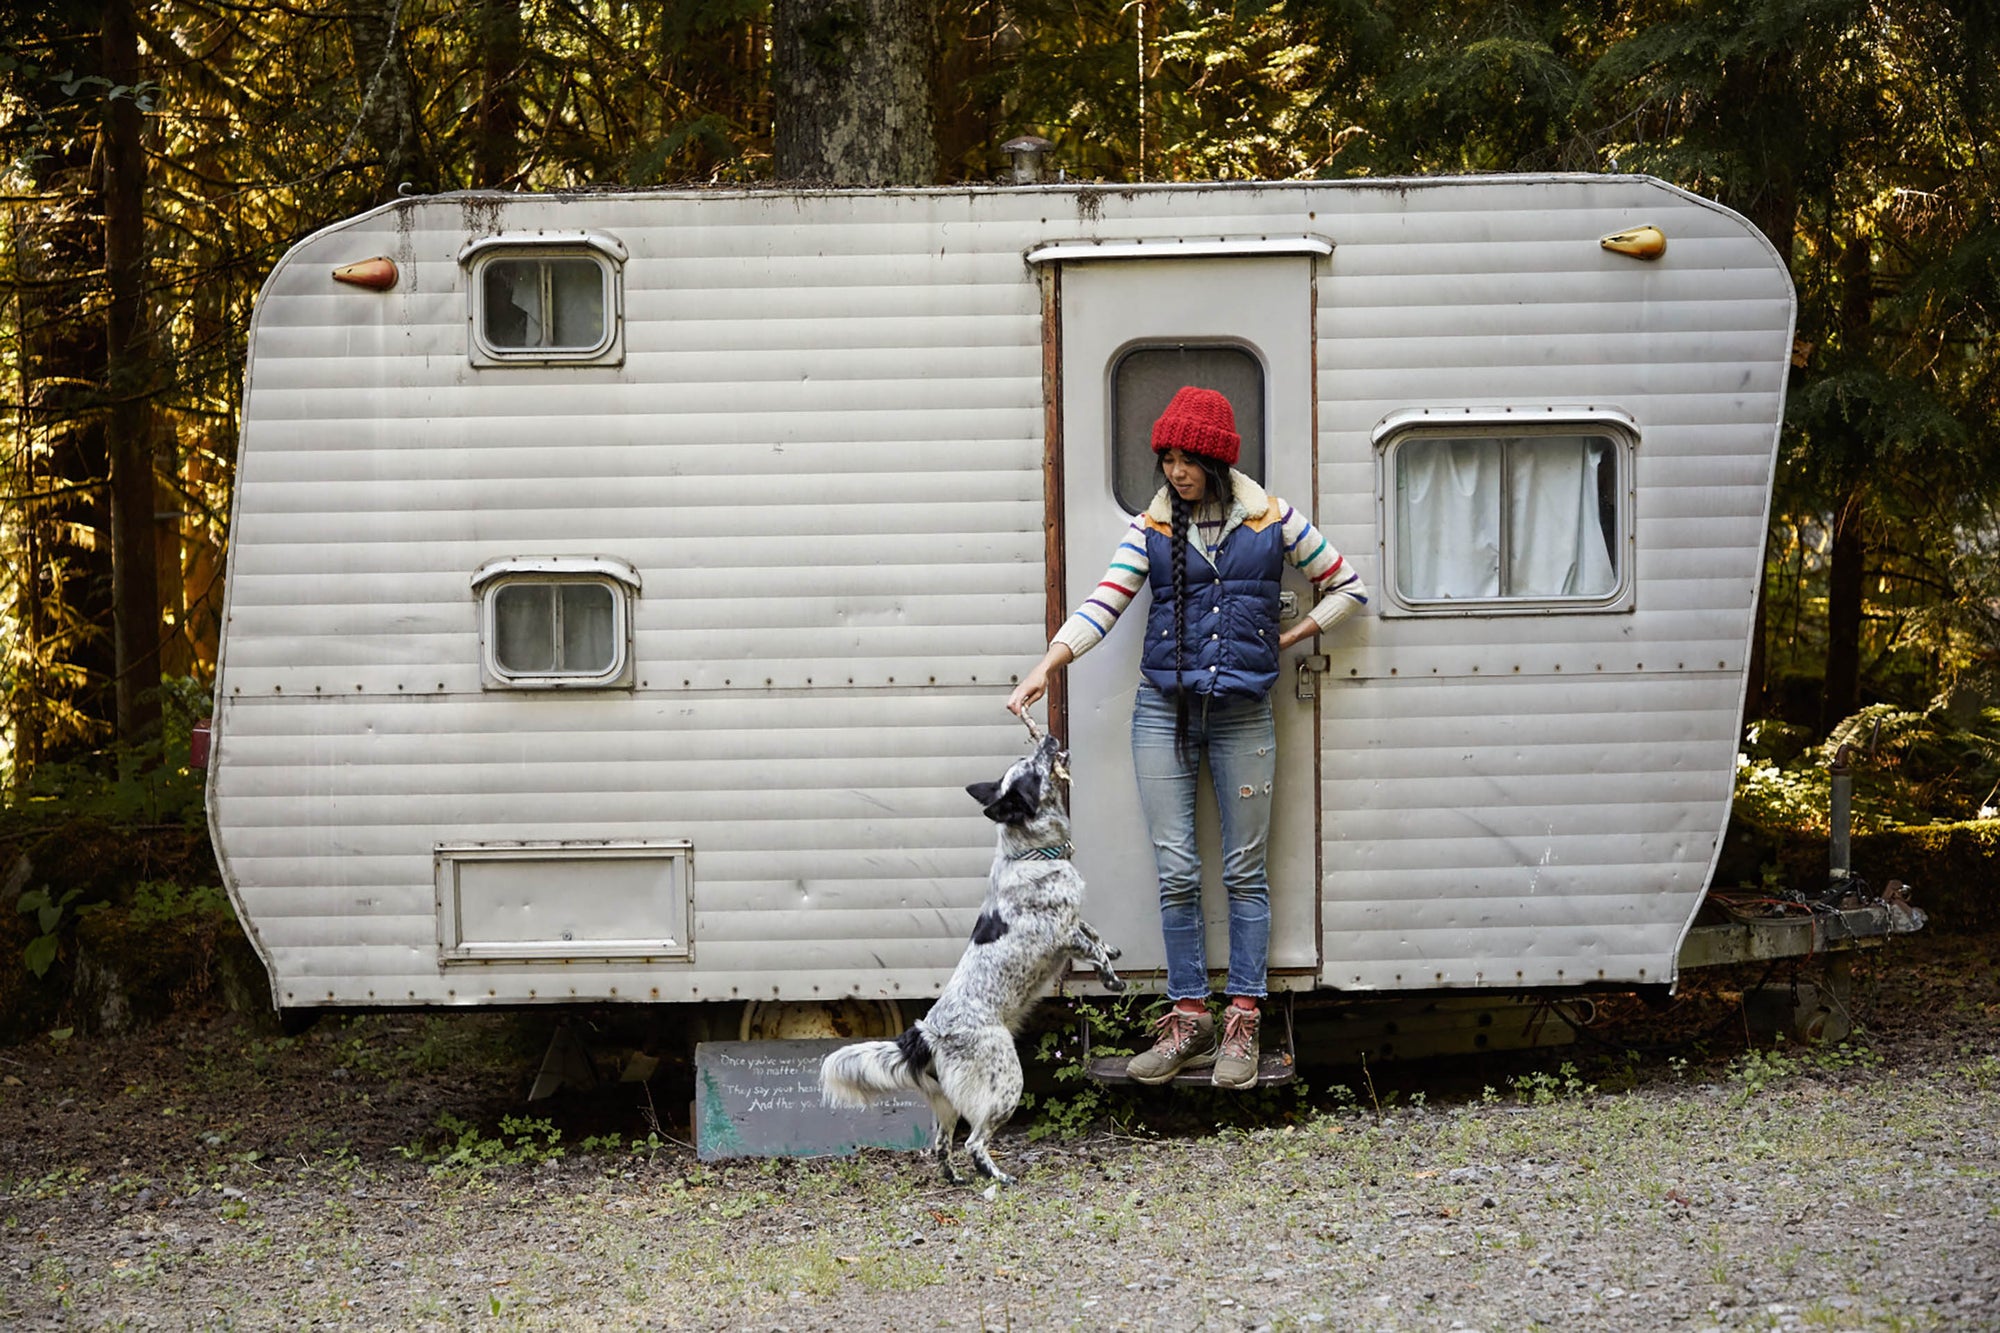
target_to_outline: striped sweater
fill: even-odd
[[[1247,519],[1278,509],[1286,560],[1308,577],[1318,598],[1307,613],[1324,631],[1367,604],[1367,589],[1353,568],[1310,521],[1283,500],[1268,496],[1255,481],[1232,469],[1233,496],[1226,514],[1213,506],[1204,506],[1189,537],[1213,563],[1214,554],[1230,530]],[[1148,525],[1171,524],[1171,502],[1167,488],[1161,488],[1146,512],[1135,517],[1092,594],[1070,615],[1054,637],[1079,658],[1106,636],[1148,578],[1150,567],[1146,538]]]

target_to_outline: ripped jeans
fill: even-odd
[[[1202,866],[1196,842],[1196,802],[1200,761],[1207,758],[1218,802],[1222,845],[1222,881],[1227,892],[1230,952],[1226,994],[1259,997],[1266,995],[1270,913],[1266,863],[1276,761],[1275,727],[1269,698],[1217,700],[1202,694],[1190,700],[1193,752],[1186,763],[1175,752],[1175,700],[1148,684],[1140,684],[1133,713],[1132,742],[1140,800],[1155,852],[1170,999],[1205,998],[1209,993],[1201,892]]]

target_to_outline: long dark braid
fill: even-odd
[[[1189,762],[1193,751],[1189,692],[1185,678],[1186,554],[1188,530],[1194,518],[1194,507],[1169,486],[1172,514],[1170,553],[1173,603],[1175,670],[1175,747],[1177,757],[1184,763]]]
[[[1174,609],[1175,663],[1176,753],[1183,763],[1190,761],[1195,752],[1192,734],[1190,695],[1185,679],[1186,550],[1189,528],[1195,524],[1198,506],[1184,501],[1170,485],[1166,488],[1172,507],[1171,550]],[[1225,519],[1235,491],[1230,465],[1204,455],[1193,455],[1207,479],[1202,504],[1214,504]],[[1160,470],[1161,482],[1165,481],[1163,465]]]

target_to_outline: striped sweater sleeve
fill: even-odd
[[[1368,604],[1367,589],[1354,569],[1311,522],[1287,503],[1279,501],[1283,510],[1281,526],[1287,561],[1307,575],[1318,598],[1307,613],[1323,631]]]
[[[1080,657],[1103,639],[1146,581],[1150,567],[1145,538],[1144,519],[1134,519],[1113,555],[1109,567],[1090,595],[1074,610],[1055,635],[1053,641],[1065,644],[1075,657]]]

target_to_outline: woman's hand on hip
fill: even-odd
[[[1281,632],[1279,639],[1279,650],[1288,649],[1318,634],[1319,625],[1307,616]]]

